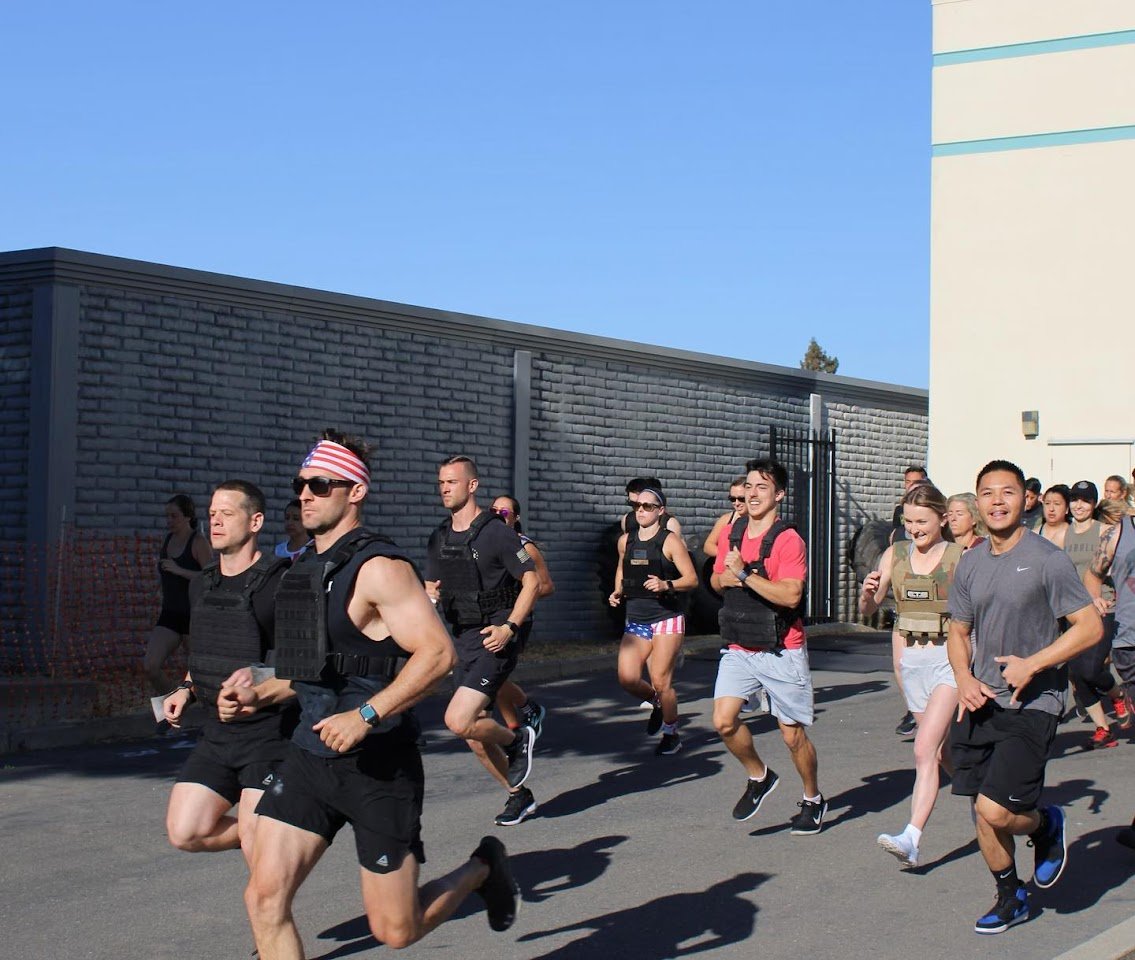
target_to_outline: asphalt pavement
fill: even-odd
[[[874,843],[878,833],[900,831],[907,821],[913,778],[911,744],[892,733],[903,708],[892,686],[887,645],[849,643],[811,653],[819,712],[812,734],[830,814],[819,836],[790,837],[787,826],[799,800],[799,783],[771,717],[750,719],[762,755],[782,779],[755,819],[736,824],[729,813],[744,786],[744,774],[717,739],[710,722],[716,655],[690,656],[678,679],[684,751],[659,759],[644,732],[646,714],[617,688],[612,670],[532,686],[549,711],[530,784],[541,807],[535,817],[514,828],[492,826],[505,798],[464,745],[450,738],[441,722],[442,700],[429,701],[420,709],[426,734],[425,881],[466,859],[483,834],[496,833],[508,844],[525,897],[512,930],[493,934],[475,898],[432,935],[405,951],[408,957],[581,958],[758,957],[789,960],[1027,958],[1117,959],[1135,947],[1131,922],[1135,854],[1113,841],[1135,812],[1135,738],[1122,731],[1119,748],[1087,751],[1090,727],[1074,721],[1059,728],[1045,797],[1066,807],[1071,848],[1067,871],[1051,891],[1032,890],[1033,919],[997,937],[977,937],[971,925],[993,900],[993,883],[977,852],[967,802],[943,789],[922,843],[922,865],[906,872]],[[0,758],[0,925],[3,956],[15,958],[248,958],[253,944],[242,909],[243,862],[238,853],[185,855],[167,846],[162,822],[170,784],[192,740],[152,739],[24,753]],[[376,957],[387,951],[370,937],[362,914],[353,842],[347,829],[316,868],[295,903],[309,958]],[[1017,857],[1022,878],[1030,877],[1032,851],[1021,842]]]

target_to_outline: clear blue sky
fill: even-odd
[[[0,249],[63,246],[793,366],[814,335],[849,375],[925,387],[928,367],[930,0],[720,0],[573,0],[561,3],[469,2],[88,2],[0,5],[5,146],[0,153]]]

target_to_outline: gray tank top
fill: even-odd
[[[1092,521],[1083,533],[1076,533],[1074,524],[1070,525],[1066,532],[1064,549],[1075,565],[1078,574],[1082,579],[1092,560],[1099,545],[1100,533],[1104,526],[1098,521]],[[1116,597],[1109,578],[1102,586],[1101,595],[1104,599],[1110,601]]]
[[[1135,517],[1128,516],[1122,519],[1119,527],[1120,533],[1110,573],[1115,588],[1116,598],[1115,614],[1116,620],[1116,634],[1113,640],[1113,647],[1135,647]]]

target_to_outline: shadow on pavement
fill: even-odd
[[[1130,851],[1116,843],[1115,839],[1118,829],[1107,826],[1070,839],[1068,855],[1065,871],[1058,884],[1050,890],[1031,890],[1030,895],[1038,903],[1059,914],[1073,914],[1091,908],[1108,893],[1129,880],[1135,871],[1135,858]],[[1028,869],[1027,860],[1024,864],[1019,851],[1018,858],[1019,868]]]
[[[909,801],[913,791],[915,772],[910,766],[872,774],[862,778],[862,785],[844,791],[828,798],[829,817],[825,830],[870,814],[879,813],[901,802]],[[837,816],[830,816],[837,811],[844,811]]]
[[[697,892],[668,895],[638,906],[616,911],[574,924],[526,934],[518,940],[528,943],[571,931],[585,931],[589,935],[532,958],[536,960],[583,960],[621,956],[633,957],[637,960],[651,960],[687,956],[744,941],[753,934],[758,907],[743,896],[771,878],[768,873],[744,873]]]
[[[550,849],[513,855],[510,859],[514,874],[521,888],[523,901],[527,903],[541,903],[560,893],[581,887],[598,880],[608,868],[613,858],[613,849],[629,838],[622,835],[611,835],[588,840],[574,847]],[[324,930],[317,939],[339,941],[342,945],[317,959],[330,960],[351,955],[380,946],[371,934],[365,914]],[[483,906],[478,896],[469,896],[458,908],[451,919],[457,919],[483,912]]]

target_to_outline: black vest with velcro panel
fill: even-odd
[[[349,676],[362,676],[388,680],[394,676],[402,661],[409,656],[391,637],[375,642],[350,625],[346,607],[358,568],[369,559],[380,556],[412,562],[400,548],[386,537],[356,529],[343,537],[325,553],[305,552],[282,577],[276,594],[275,617],[275,666],[277,678],[313,682],[332,682]]]
[[[646,589],[644,585],[647,578],[652,575],[664,580],[678,579],[679,575],[676,565],[664,555],[663,547],[669,533],[662,526],[649,540],[640,540],[638,529],[627,534],[627,540],[624,552],[622,570],[622,594],[627,599],[658,599],[659,595]]]
[[[803,595],[798,606],[789,608],[773,603],[743,585],[722,591],[723,605],[719,613],[720,634],[723,642],[751,648],[771,648],[779,650],[789,629],[801,615],[804,605]],[[757,559],[744,567],[748,572],[769,579],[765,564],[771,553],[776,540],[786,530],[795,529],[795,525],[778,518],[765,534],[761,542]],[[743,518],[732,524],[729,539],[730,548],[740,550],[748,522]]]
[[[485,589],[477,562],[476,539],[489,523],[504,522],[494,511],[482,510],[473,520],[463,542],[451,543],[452,525],[451,518],[447,518],[439,527],[437,569],[440,582],[440,608],[446,620],[457,630],[487,625],[494,614],[502,610],[510,610],[521,593],[521,583],[510,576],[497,589]]]
[[[205,567],[202,576],[204,588],[191,609],[189,669],[196,696],[208,705],[214,705],[222,683],[238,668],[263,664],[266,652],[260,626],[255,617],[253,595],[267,583],[277,570],[288,565],[288,560],[264,554],[249,568],[242,590],[227,589],[217,561]]]

